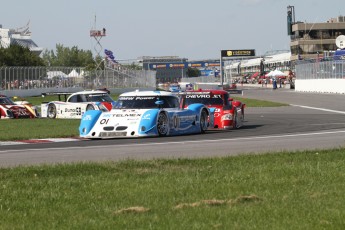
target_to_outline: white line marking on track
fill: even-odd
[[[64,142],[81,141],[85,139],[73,138],[46,138],[44,139],[30,139],[26,140],[10,141],[0,141],[0,146],[11,145],[28,144],[32,144],[37,143],[35,144],[41,143],[58,142]]]
[[[304,108],[318,110],[323,111],[336,113],[345,114],[345,111],[341,111],[328,109],[322,108],[313,107],[300,105],[290,104],[292,106]]]
[[[316,132],[312,133],[300,133],[292,134],[280,135],[276,135],[252,137],[247,137],[228,139],[205,140],[186,141],[182,142],[178,142],[148,143],[136,144],[136,146],[145,146],[150,145],[148,146],[157,145],[170,145],[179,144],[198,143],[202,142],[203,143],[212,143],[228,141],[250,140],[254,140],[255,139],[259,140],[262,139],[283,138],[291,137],[306,136],[322,135],[329,134],[345,134],[345,130],[339,130],[335,131]],[[50,149],[53,150],[66,149],[64,150],[73,149],[77,149],[86,148],[90,149],[109,148],[114,148],[114,145],[108,145],[104,146],[91,146],[87,147],[83,146],[73,147],[49,148],[40,149],[36,149],[14,150],[7,150],[1,151],[0,149],[0,153],[5,152],[11,152],[32,151],[46,151]],[[133,144],[124,144],[120,145],[115,145],[118,147],[122,147],[133,146]]]

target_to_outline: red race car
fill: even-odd
[[[4,95],[0,95],[0,119],[19,118],[34,118],[38,117],[34,109],[29,105],[21,105],[17,104],[14,102],[8,97]]]
[[[201,103],[205,105],[209,108],[215,108],[214,117],[214,128],[221,129],[235,129],[239,128],[243,126],[244,120],[244,112],[245,104],[239,101],[234,101],[230,96],[228,92],[224,90],[199,90],[195,91],[190,91],[182,93],[180,105],[182,108],[186,108],[190,104],[197,103]]]

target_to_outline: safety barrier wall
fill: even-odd
[[[305,79],[299,80],[301,79],[296,79],[295,84],[295,89],[296,91],[305,92],[326,93],[334,93],[345,94],[345,79]]]
[[[295,90],[298,91],[308,92],[331,93],[336,93],[345,94],[345,61],[317,61],[317,60],[309,63],[305,61],[296,65],[296,71]]]

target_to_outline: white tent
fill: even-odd
[[[270,72],[265,76],[272,77],[279,77],[286,76],[288,75],[283,72],[279,70],[274,70]]]
[[[76,78],[81,77],[79,73],[74,69],[68,74],[68,77],[75,77]]]
[[[63,79],[68,77],[68,75],[67,75],[61,71],[48,71],[47,74],[47,78],[50,79],[54,78],[54,77],[58,78]]]

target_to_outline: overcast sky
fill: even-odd
[[[142,56],[177,56],[194,60],[216,58],[220,58],[220,50],[235,49],[255,49],[257,55],[263,55],[266,51],[275,50],[289,50],[289,37],[287,33],[287,22],[286,18],[288,5],[294,6],[296,21],[311,22],[325,22],[329,19],[345,14],[345,0],[211,0],[121,0],[19,0],[2,1],[1,5],[0,24],[5,28],[17,28],[25,26],[29,20],[33,39],[37,45],[46,49],[55,51],[56,44],[61,44],[66,47],[76,46],[80,49],[89,50],[95,53],[96,40],[90,36],[90,30],[106,28],[107,36],[100,40],[103,49],[112,50],[116,59],[135,59]]]

